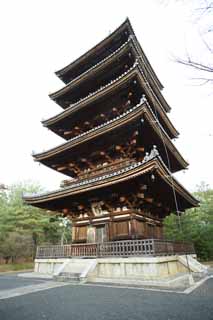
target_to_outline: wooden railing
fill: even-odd
[[[187,254],[191,254],[195,253],[193,244],[190,243],[170,241],[154,239],[147,239],[145,240],[131,240],[97,243],[73,244],[69,245],[39,246],[37,249],[36,258],[60,258],[83,257],[118,257],[141,256],[155,256],[164,255]]]
[[[130,165],[136,162],[136,160],[134,159],[129,159],[125,158],[125,159],[115,161],[106,165],[99,165],[101,166],[83,173],[79,174],[78,178],[70,180],[63,180],[61,184],[61,187],[65,187],[70,186],[78,182],[84,182],[82,181],[89,179],[87,178],[92,178],[96,177],[101,176],[105,173],[110,173],[117,170]]]

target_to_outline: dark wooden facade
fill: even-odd
[[[44,152],[33,155],[35,160],[70,177],[62,182],[61,189],[43,194],[23,197],[26,203],[50,210],[58,211],[72,220],[73,230],[73,243],[98,243],[123,240],[148,239],[163,239],[162,219],[173,211],[181,211],[197,205],[197,201],[171,174],[189,166],[174,145],[172,140],[178,136],[178,132],[169,119],[167,113],[170,109],[161,92],[162,86],[143,51],[135,35],[128,18],[118,29],[92,49],[69,65],[56,73],[66,86],[49,96],[64,109],[61,113],[49,119],[43,121],[43,125],[66,140],[63,144]]]

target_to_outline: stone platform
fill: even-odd
[[[93,259],[80,258],[36,259],[35,262],[35,270],[36,274],[45,274],[51,276],[55,279],[63,281],[106,283],[129,284],[137,284],[155,286],[164,286],[168,287],[175,286],[180,286],[190,281],[189,273],[201,273],[205,274],[207,268],[198,262],[193,255],[183,256],[172,256],[148,257],[95,258]]]

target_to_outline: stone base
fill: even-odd
[[[195,259],[195,255],[171,256],[149,257],[129,257],[86,259],[81,258],[35,259],[35,270],[36,274],[52,276],[54,280],[62,281],[66,281],[78,283],[99,283],[130,286],[145,286],[163,288],[179,288],[188,287],[192,285],[193,280],[192,273],[200,273],[205,274],[206,268]]]
[[[81,274],[90,263],[96,260],[97,259],[84,259],[76,258],[78,259],[72,258],[74,259],[68,258],[56,258],[54,259],[35,259],[35,261],[34,272],[39,273],[53,275],[57,275],[61,272],[79,273]]]
[[[102,278],[104,282],[108,282],[117,281],[118,278],[121,284],[125,280],[129,279],[129,282],[146,281],[167,279],[175,276],[179,277],[180,274],[185,274],[189,273],[188,266],[191,272],[196,272],[195,268],[202,267],[192,256],[189,256],[188,263],[184,260],[184,256],[162,256],[160,257],[147,257],[109,258],[87,259],[74,258],[70,259],[66,258],[62,259],[35,259],[35,267],[34,271],[37,273],[51,275],[60,278],[64,273],[70,277],[77,273],[81,282],[100,282]]]
[[[69,259],[35,259],[34,272],[37,273],[53,275],[61,266],[64,262],[68,260]]]
[[[139,287],[146,287],[146,286],[150,287],[167,288],[185,288],[190,286],[190,276],[187,272],[187,274],[180,273],[182,274],[177,274],[173,276],[153,279],[143,279],[142,277],[137,279],[131,278],[125,277],[127,278],[108,278],[96,277],[88,279],[89,283],[105,284],[110,285],[128,286]]]
[[[140,257],[118,258],[107,258],[97,259],[98,261],[97,265],[93,272],[88,273],[88,278],[90,281],[96,278],[122,279],[143,280],[147,279],[150,280],[160,279],[165,277],[172,276],[178,274],[187,272],[187,268],[182,264],[178,260],[177,256],[168,256],[164,257]]]

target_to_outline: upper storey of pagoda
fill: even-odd
[[[123,62],[117,57],[114,62],[109,64],[97,71],[96,68],[87,73],[84,79],[78,80],[75,81],[63,89],[65,95],[69,95],[72,99],[77,94],[79,99],[82,92],[86,90],[90,93],[77,101],[66,108],[66,110],[51,118],[43,121],[44,126],[46,126],[57,134],[69,140],[69,135],[64,134],[64,132],[71,132],[71,123],[75,127],[74,123],[79,124],[79,120],[76,118],[87,120],[88,113],[90,114],[89,118],[91,119],[104,112],[111,112],[113,108],[121,110],[119,112],[125,111],[125,105],[129,103],[133,105],[137,103],[143,94],[146,94],[154,113],[157,113],[159,120],[170,137],[171,138],[177,137],[178,133],[172,124],[167,115],[164,107],[166,103],[161,93],[157,96],[147,80],[143,70],[141,60],[134,59],[127,64],[127,62]],[[108,82],[102,86],[95,90],[96,86],[93,84],[102,79],[106,78]],[[124,56],[129,58],[128,49],[124,54]],[[100,102],[98,107],[96,107],[97,103],[95,101],[99,100]],[[106,72],[109,70],[110,75]]]
[[[60,70],[56,72],[56,75],[66,84],[78,77],[86,71],[93,67],[95,65],[99,63],[122,46],[128,39],[130,35],[134,36],[136,41],[136,45],[139,52],[142,57],[151,76],[152,76],[158,87],[161,90],[163,87],[161,83],[155,73],[153,69],[136,38],[132,27],[128,18],[117,28],[117,29],[106,38],[91,49],[80,57],[65,67]]]
[[[141,48],[135,36],[132,28],[128,19],[117,29],[117,30],[91,50],[80,58],[57,73],[66,75],[72,73],[74,74],[65,81],[68,84],[63,88],[51,94],[50,97],[63,108],[65,109],[71,106],[107,84],[111,81],[116,79],[132,67],[136,61],[140,62],[145,79],[151,90],[153,90],[154,94],[160,102],[165,112],[171,110],[161,93],[162,86],[156,76],[149,62]],[[104,52],[104,56],[100,52],[100,48]]]
[[[77,176],[83,171],[89,169],[93,169],[95,161],[97,166],[107,162],[113,164],[116,159],[135,159],[135,157],[142,160],[153,144],[157,146],[164,161],[170,168],[171,171],[174,172],[186,168],[188,165],[176,148],[169,137],[163,129],[155,115],[152,111],[145,97],[142,97],[139,103],[133,106],[127,106],[128,110],[110,120],[106,121],[95,127],[77,135],[66,142],[56,147],[41,153],[34,154],[34,159],[54,169],[72,177]],[[170,159],[170,165],[168,162],[168,155]]]

